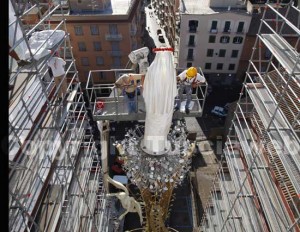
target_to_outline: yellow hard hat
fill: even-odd
[[[189,79],[194,78],[192,77],[196,76],[197,72],[197,69],[195,67],[192,67],[188,68],[188,69],[186,73],[186,77]]]

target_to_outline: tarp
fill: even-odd
[[[33,32],[29,40],[29,45],[32,53],[33,53],[35,61],[36,60],[38,60],[50,54],[51,53],[51,49],[55,47],[64,37],[65,36],[65,32],[61,30],[55,30],[57,31],[51,30],[42,30],[44,31]],[[29,55],[29,50],[27,50],[25,54]]]
[[[167,145],[167,136],[169,132],[172,120],[175,96],[177,95],[176,74],[175,70],[173,53],[170,51],[157,51],[155,58],[151,65],[150,65],[146,74],[143,89],[143,95],[145,103],[146,112],[145,127],[145,132],[143,142],[143,146],[153,153],[159,153],[163,152]]]
[[[65,32],[62,30],[45,30],[41,31],[33,32],[30,37],[28,43],[35,60],[38,60],[51,53],[51,49],[55,47],[65,36]],[[14,9],[12,5],[11,1],[9,1],[9,44],[12,48],[17,42],[21,41],[19,45],[14,49],[18,56],[21,60],[25,60],[30,58],[30,53],[27,45],[26,44],[22,30],[17,20]]]
[[[18,20],[17,19],[15,15],[16,14],[12,5],[11,1],[9,1],[9,45],[12,47],[21,40],[23,41],[14,49],[20,59],[25,60],[29,58],[30,57],[29,54],[25,55],[26,50],[28,50],[27,46],[23,38],[23,33],[19,24],[16,20]]]

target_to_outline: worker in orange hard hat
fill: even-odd
[[[187,99],[186,100],[185,109],[185,113],[189,115],[190,109],[189,109],[192,96],[192,89],[198,87],[201,83],[205,83],[206,81],[207,80],[203,76],[198,73],[196,68],[195,67],[191,67],[181,72],[177,77],[177,81],[181,83],[180,84],[178,91],[178,95],[176,98],[176,105],[174,111],[180,110],[180,106],[182,98],[183,91],[185,91]]]

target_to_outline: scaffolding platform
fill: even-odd
[[[261,119],[263,123],[265,128],[269,129],[269,137],[274,145],[275,151],[278,153],[282,163],[285,167],[292,183],[295,189],[298,194],[300,193],[300,168],[300,161],[299,154],[300,148],[299,139],[288,124],[288,121],[285,117],[281,110],[274,101],[266,88],[248,88],[249,95],[256,107],[257,112]]]
[[[142,96],[138,96],[136,103],[137,107],[137,113],[128,113],[127,102],[123,95],[116,98],[112,97],[106,97],[96,99],[104,103],[104,107],[101,112],[97,113],[97,109],[94,109],[93,119],[97,121],[100,120],[125,121],[145,120],[146,114],[145,108],[145,104]],[[198,99],[196,95],[192,95],[192,98],[190,111],[189,115],[182,111],[182,106],[180,111],[174,112],[173,117],[175,119],[179,119],[185,117],[202,117],[202,109],[199,103]],[[183,97],[185,97],[185,93],[184,95]]]
[[[282,65],[286,70],[289,74],[296,74],[299,78],[300,72],[300,60],[298,52],[288,43],[286,41],[281,35],[277,34],[261,34],[259,36],[264,44],[265,44],[270,51]]]
[[[122,93],[121,89],[116,88],[113,84],[97,84],[95,80],[100,76],[102,72],[111,73],[111,75],[114,75],[114,79],[116,79],[122,74],[132,72],[134,71],[130,69],[126,69],[122,70],[118,69],[119,70],[94,70],[90,71],[88,81],[86,87],[86,92],[88,97],[91,104],[90,107],[92,110],[93,115],[93,119],[97,121],[101,120],[122,121],[130,121],[145,120],[146,115],[145,108],[145,103],[143,98],[141,89],[137,88],[135,92],[135,96],[136,112],[129,113],[128,108],[127,99]],[[207,91],[208,84],[205,82],[199,86],[193,91],[192,96],[192,100],[190,104],[190,113],[188,114],[185,113],[185,104],[186,94],[183,94],[182,97],[181,106],[179,110],[174,112],[173,119],[181,119],[185,117],[201,117],[203,113],[203,109],[205,102]],[[101,108],[97,108],[97,103],[100,103]],[[175,107],[175,98],[174,100],[174,109]]]

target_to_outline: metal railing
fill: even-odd
[[[90,71],[88,79],[86,86],[86,91],[89,101],[91,104],[90,106],[95,119],[100,120],[108,119],[117,121],[128,120],[140,120],[144,119],[145,115],[145,105],[144,100],[142,96],[142,88],[136,88],[134,92],[135,96],[134,100],[136,108],[136,112],[128,113],[126,95],[121,88],[116,88],[114,83],[106,84],[100,84],[95,81],[99,79],[99,73],[106,73],[106,76],[110,75],[109,78],[117,80],[118,77],[125,73],[133,73],[133,69],[117,69],[113,70],[96,70]],[[192,95],[192,99],[196,102],[199,112],[193,116],[201,116],[205,103],[207,91],[207,82],[202,84],[195,89]],[[204,76],[201,69],[199,69],[200,74]],[[177,71],[183,70],[182,68],[178,68]],[[178,84],[179,89],[180,84]],[[99,104],[97,108],[97,103]]]

